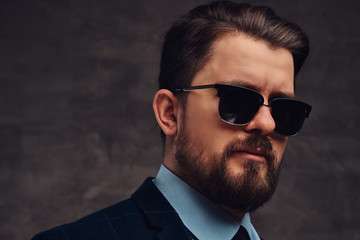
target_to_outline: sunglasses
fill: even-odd
[[[174,89],[173,92],[187,92],[197,90],[213,88],[217,89],[217,95],[220,99],[219,100],[218,113],[220,118],[227,123],[234,125],[244,126],[252,120],[263,105],[271,108],[271,114],[275,122],[275,132],[281,135],[288,136],[294,135],[300,131],[306,118],[308,118],[312,107],[305,103],[297,100],[286,98],[274,98],[268,105],[264,103],[264,98],[260,93],[248,88],[234,85],[220,84],[213,84],[211,85],[202,85],[179,89]]]

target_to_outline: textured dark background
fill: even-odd
[[[54,1],[43,0],[33,1],[15,1],[0,2],[0,239],[28,239],[37,232],[75,219],[128,197],[147,176],[155,175],[162,160],[162,150],[158,130],[152,111],[152,97],[156,91],[160,45],[162,34],[176,17],[204,1],[134,0],[118,1],[114,0]],[[259,233],[266,239],[334,239],[360,239],[360,199],[359,195],[360,175],[359,155],[360,151],[359,77],[360,61],[360,4],[358,0],[339,1],[335,0],[259,0],[252,3],[269,4],[285,17],[296,22],[304,28],[311,40],[311,54],[298,80],[297,95],[313,105],[313,111],[301,134],[290,139],[285,156],[284,169],[277,193],[269,203],[253,215],[253,222]]]

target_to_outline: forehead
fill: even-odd
[[[211,57],[201,70],[196,74],[193,80],[192,85],[220,83],[228,83],[246,86],[254,89],[265,95],[269,95],[278,92],[284,95],[294,95],[294,74],[293,57],[289,50],[282,48],[276,48],[272,47],[266,42],[262,40],[257,40],[242,34],[227,34],[214,41],[211,51]]]

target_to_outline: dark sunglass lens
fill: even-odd
[[[303,125],[305,119],[309,114],[312,107],[307,104],[296,100],[288,99],[276,99],[271,102],[272,111],[272,115],[274,119],[276,124],[275,131],[276,132],[282,135],[289,136],[294,135],[299,132]]]
[[[232,124],[236,124],[243,125],[249,123],[256,114],[258,110],[262,103],[262,96],[253,91],[248,89],[234,86],[228,86],[222,88],[219,92],[219,98],[220,96],[219,105],[219,114],[222,119],[227,122]]]

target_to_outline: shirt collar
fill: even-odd
[[[242,220],[238,222],[233,218],[230,215],[207,198],[168,170],[163,164],[154,180],[154,183],[176,211],[184,224],[198,239],[216,240],[221,239],[231,239],[235,234],[241,225],[247,230],[250,236],[251,240],[261,240],[253,227],[251,223],[249,213],[245,214]]]

